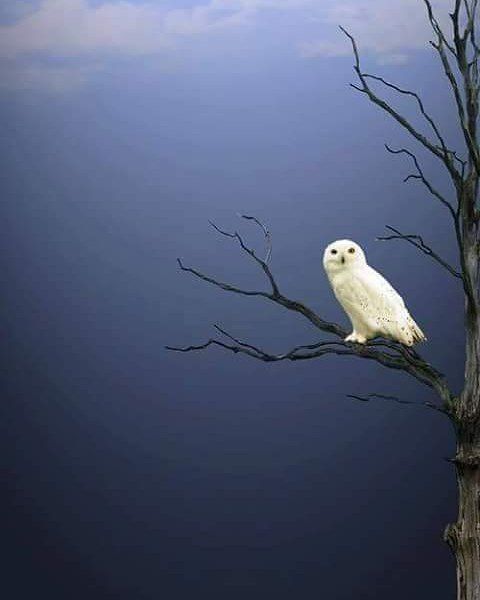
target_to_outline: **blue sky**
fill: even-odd
[[[11,446],[6,465],[13,482],[6,492],[13,531],[7,532],[11,565],[11,597],[29,597],[32,586],[53,600],[182,598],[197,595],[213,598],[332,598],[336,600],[419,597],[447,600],[454,595],[454,569],[448,548],[441,543],[441,530],[454,517],[456,496],[453,468],[442,458],[455,452],[451,426],[431,411],[390,403],[354,403],[345,395],[378,392],[420,402],[436,400],[427,388],[367,361],[336,357],[295,364],[268,365],[217,351],[183,355],[165,352],[164,344],[195,344],[211,336],[213,322],[274,352],[319,340],[315,329],[290,313],[256,300],[231,296],[178,272],[176,258],[234,284],[263,288],[264,280],[228,240],[215,235],[207,220],[242,232],[260,249],[263,239],[238,219],[237,212],[253,214],[268,224],[273,235],[272,267],[285,293],[310,305],[326,319],[348,325],[321,269],[322,250],[331,240],[349,237],[361,243],[370,262],[396,286],[429,339],[420,350],[459,387],[463,377],[462,291],[453,277],[406,244],[375,242],[386,224],[419,234],[454,265],[458,261],[448,215],[416,182],[402,183],[411,165],[385,152],[383,143],[415,149],[427,173],[447,195],[452,191],[438,163],[419,150],[397,126],[348,85],[354,78],[350,48],[336,26],[342,23],[357,37],[367,69],[420,93],[453,147],[461,149],[450,95],[431,47],[421,0],[318,1],[308,0],[213,0],[209,2],[87,2],[83,0],[3,1],[0,13],[0,108],[3,118],[1,177],[4,251],[0,257],[4,279],[6,383],[2,437]],[[394,104],[427,133],[409,98],[396,98]],[[449,2],[436,2],[443,23]]]

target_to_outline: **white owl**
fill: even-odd
[[[368,265],[363,251],[359,245],[350,240],[337,240],[327,246],[324,253],[323,265],[335,295],[350,319],[353,329],[352,333],[345,338],[346,341],[364,344],[368,340],[379,336],[396,341],[409,346],[426,339],[422,331],[410,315],[402,298],[382,275]]]

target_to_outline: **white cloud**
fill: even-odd
[[[85,0],[44,0],[38,10],[28,15],[13,25],[0,27],[0,57],[11,58],[33,52],[44,52],[64,56],[80,56],[86,53],[99,52],[112,52],[126,55],[156,53],[170,43],[170,38],[175,35],[198,33],[232,21],[232,14],[224,14],[214,6],[218,2],[212,2],[208,5],[188,9],[166,10],[157,4],[135,4],[125,1],[92,6]]]
[[[432,32],[427,17],[425,5],[422,0],[357,0],[353,1],[331,3],[323,16],[323,22],[330,25],[333,32],[335,25],[341,25],[354,35],[362,50],[372,52],[381,64],[401,64],[408,60],[408,51],[425,48],[428,40],[432,38]],[[351,54],[351,47],[347,39],[340,34],[302,42],[298,45],[301,55],[307,58],[320,57],[346,56]],[[448,31],[448,10],[452,8],[452,0],[433,0],[432,4],[442,26]]]
[[[79,86],[88,80],[88,73],[98,71],[98,63],[105,64],[112,58],[153,55],[167,51],[186,38],[238,26],[246,22],[255,9],[250,7],[250,0],[231,2],[227,0],[211,0],[206,4],[183,9],[168,8],[157,2],[137,4],[125,0],[94,5],[89,4],[87,0],[44,0],[38,6],[13,23],[0,26],[0,53],[6,85],[12,87],[16,81],[22,87],[41,82],[43,73],[47,87],[50,82],[53,90],[58,90],[63,76],[66,88]],[[84,59],[85,66],[50,66],[48,59]],[[92,67],[92,56],[96,64]]]
[[[355,35],[362,49],[373,52],[381,62],[399,63],[406,62],[409,50],[423,47],[430,34],[422,0],[198,0],[199,4],[186,8],[176,8],[164,1],[135,3],[130,0],[106,0],[100,4],[92,5],[86,0],[34,0],[23,0],[25,10],[19,12],[16,19],[0,26],[0,60],[10,75],[17,69],[18,73],[13,80],[34,82],[41,79],[43,72],[46,81],[55,82],[54,88],[58,88],[62,77],[69,81],[72,88],[88,80],[88,73],[106,66],[111,58],[138,57],[170,53],[177,48],[193,43],[199,38],[207,39],[219,33],[261,23],[272,28],[272,13],[289,15],[288,42],[305,58],[349,55],[351,51],[346,39],[338,32],[337,25],[342,24]],[[52,66],[52,59],[56,61],[68,59],[84,62],[83,66]],[[452,0],[434,0],[434,7],[449,8]],[[308,40],[308,31],[320,32],[321,36]],[[274,29],[269,29],[273,37],[277,33]]]

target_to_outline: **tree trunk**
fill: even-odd
[[[477,420],[473,422],[457,424],[457,436],[458,440],[457,453],[454,461],[456,465],[459,498],[458,499],[459,508],[457,522],[447,526],[445,533],[445,538],[455,556],[457,568],[457,600],[480,600],[480,443],[479,424]]]
[[[457,574],[457,600],[480,600],[480,311],[479,242],[478,221],[472,211],[475,206],[476,186],[470,177],[468,183],[463,190],[464,196],[458,200],[463,208],[462,215],[462,268],[465,290],[465,319],[466,341],[465,380],[463,391],[456,401],[452,419],[456,430],[457,450],[454,461],[456,468],[458,491],[458,517],[456,522],[447,526],[444,537],[452,550],[456,560]]]

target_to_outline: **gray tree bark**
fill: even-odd
[[[456,559],[457,579],[457,600],[480,600],[480,472],[479,467],[480,439],[478,433],[478,420],[467,425],[463,418],[457,427],[457,453],[454,460],[456,465],[458,488],[458,501],[459,505],[457,521],[447,526],[445,530],[444,538],[449,545]]]
[[[471,281],[472,298],[466,297],[465,321],[466,333],[465,383],[462,392],[452,407],[451,418],[454,424],[457,438],[457,451],[454,459],[458,488],[458,514],[456,522],[448,525],[445,530],[444,539],[449,545],[456,559],[457,579],[457,600],[480,600],[480,330],[478,294],[479,286],[479,248],[477,218],[472,221],[471,214],[464,217],[465,274]]]

